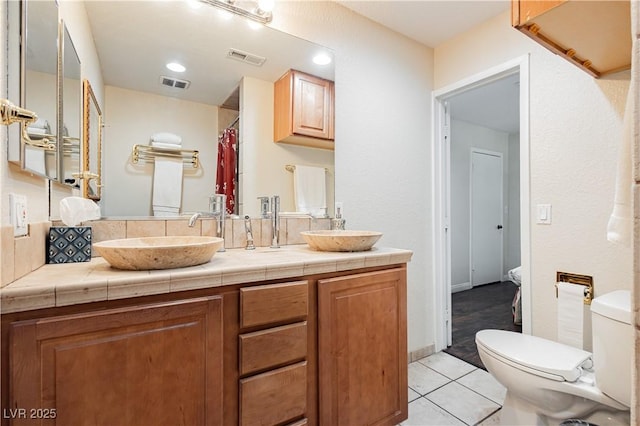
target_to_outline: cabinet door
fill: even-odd
[[[29,410],[43,409],[42,413],[55,418],[41,422],[50,424],[141,425],[222,425],[222,370],[223,364],[222,297],[209,297],[100,311],[18,322],[10,326],[10,399],[12,407],[26,409],[27,419],[15,418],[13,424],[32,423]]]
[[[295,134],[330,140],[334,140],[333,82],[302,73],[298,72],[293,72],[293,133]]]
[[[408,414],[407,378],[406,289],[406,268],[368,273],[318,281],[319,387],[320,425],[395,425],[406,419]]]

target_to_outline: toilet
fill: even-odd
[[[631,325],[631,297],[629,291],[619,290],[594,298],[591,305],[593,348],[593,353],[542,338],[503,330],[481,330],[476,335],[476,343],[480,357],[486,368],[507,390],[500,418],[501,424],[516,425],[557,425],[569,419],[578,419],[598,425],[629,425],[633,366],[633,329]]]

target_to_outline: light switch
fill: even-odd
[[[538,204],[537,207],[537,223],[540,224],[551,224],[551,204]]]

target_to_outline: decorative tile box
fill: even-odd
[[[49,236],[47,246],[47,263],[65,263],[86,262],[91,260],[91,250],[92,228],[87,226],[74,227],[58,226],[52,226],[49,232]]]

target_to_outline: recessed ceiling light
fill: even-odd
[[[181,64],[174,62],[173,62],[166,64],[166,66],[169,70],[176,72],[183,72],[187,69],[182,65]]]
[[[330,63],[332,61],[330,56],[325,53],[320,53],[313,57],[313,61],[315,64],[322,65],[326,65]]]

